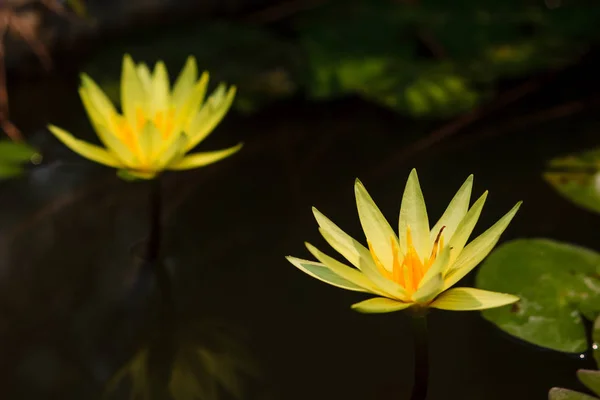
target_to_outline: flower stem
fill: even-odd
[[[146,261],[152,268],[161,297],[161,303],[166,309],[173,310],[173,300],[171,280],[165,264],[161,260],[162,230],[161,216],[162,212],[162,199],[161,182],[159,176],[151,181],[149,209],[150,211],[150,232],[147,246],[146,257]]]
[[[411,316],[413,328],[414,346],[414,359],[415,363],[414,372],[414,381],[412,393],[410,399],[413,400],[425,400],[427,396],[428,382],[429,366],[428,335],[426,315],[420,313]]]

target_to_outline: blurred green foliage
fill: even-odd
[[[68,7],[77,15],[83,17],[87,16],[87,8],[84,0],[66,0],[65,2]]]
[[[5,179],[15,177],[21,175],[24,171],[24,166],[28,163],[40,164],[42,157],[36,150],[25,143],[21,142],[16,142],[9,140],[0,140],[0,179]]]
[[[593,149],[579,154],[566,156],[552,160],[549,164],[549,169],[544,175],[545,180],[560,194],[575,204],[583,208],[596,213],[600,213],[600,149]]]
[[[319,6],[300,12],[268,26],[237,23],[197,24],[192,27],[178,27],[166,32],[159,30],[138,32],[135,37],[120,40],[98,53],[85,70],[117,94],[120,58],[126,51],[141,61],[151,62],[162,58],[173,68],[183,63],[188,54],[196,56],[201,66],[213,73],[213,82],[224,80],[240,87],[236,107],[250,112],[271,101],[286,97],[300,91],[314,98],[326,98],[355,94],[403,113],[418,117],[447,117],[472,108],[492,95],[499,79],[523,76],[536,71],[562,67],[575,61],[590,45],[599,42],[600,31],[596,29],[596,21],[600,20],[600,7],[582,7],[575,4],[548,9],[543,1],[502,0],[465,0],[450,2],[443,0],[426,0],[418,2],[391,0],[331,0]],[[285,36],[277,28],[285,24]]]
[[[520,297],[520,301],[512,306],[482,311],[484,317],[512,335],[534,344],[559,351],[576,353],[585,351],[588,347],[582,316],[593,322],[600,312],[600,254],[588,249],[573,245],[545,239],[520,239],[503,244],[486,259],[479,270],[476,279],[476,286],[482,289],[515,294]]]

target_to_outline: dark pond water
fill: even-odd
[[[592,108],[564,118],[506,125],[509,120],[598,91],[596,60],[591,58],[581,66],[561,76],[538,93],[513,104],[452,137],[423,150],[407,153],[402,150],[440,124],[411,121],[355,98],[314,104],[300,99],[275,104],[249,117],[231,113],[202,147],[209,150],[244,140],[245,149],[230,159],[202,169],[165,176],[165,258],[172,272],[181,325],[196,323],[208,331],[220,325],[237,334],[237,343],[249,352],[260,376],[249,379],[248,399],[408,399],[412,383],[412,343],[409,323],[402,313],[368,316],[352,312],[349,305],[365,297],[327,286],[298,271],[283,258],[288,254],[309,258],[302,242],[309,241],[326,250],[310,211],[313,204],[356,237],[361,237],[353,199],[353,180],[359,176],[389,219],[396,219],[404,183],[411,168],[417,167],[432,220],[437,217],[468,174],[475,174],[475,194],[489,189],[490,195],[477,229],[480,233],[520,199],[525,204],[501,240],[544,236],[597,248],[598,219],[559,198],[539,177],[547,159],[598,144],[600,122]],[[103,382],[135,351],[140,316],[132,290],[139,267],[132,249],[145,236],[147,228],[147,185],[122,183],[112,170],[91,164],[71,153],[43,129],[49,121],[89,139],[93,136],[76,94],[76,77],[56,77],[33,82],[15,81],[11,93],[13,120],[48,154],[46,162],[21,179],[1,183],[0,198],[0,386],[5,399],[95,399],[101,396]],[[436,311],[431,314],[431,356],[430,399],[543,399],[552,385],[581,389],[574,376],[576,368],[593,366],[591,360],[534,348],[504,335],[476,312],[460,313]],[[473,284],[473,273],[464,279],[463,285]]]

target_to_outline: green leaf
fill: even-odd
[[[6,179],[14,177],[21,175],[24,171],[22,167],[18,165],[4,164],[0,164],[0,179]]]
[[[29,162],[38,157],[35,156],[39,156],[37,151],[25,143],[20,142],[16,142],[9,140],[0,140],[0,163],[24,163]]]
[[[29,163],[40,164],[42,157],[36,150],[25,143],[8,140],[0,140],[0,179],[7,179],[21,175],[24,171],[23,164]]]
[[[520,297],[521,301],[511,306],[484,311],[483,316],[506,332],[533,344],[559,351],[576,353],[585,351],[588,346],[581,315],[584,311],[587,317],[594,318],[600,310],[600,254],[586,248],[545,239],[522,239],[509,242],[501,246],[488,257],[480,268],[476,280],[476,287],[483,289],[514,294]]]
[[[544,174],[545,180],[560,194],[575,204],[590,211],[600,213],[600,149],[595,149],[579,154],[566,156],[552,160],[549,165],[550,170]]]
[[[549,400],[599,400],[595,397],[589,396],[589,395],[567,389],[559,388],[552,388],[549,393]]]
[[[597,368],[600,368],[600,316],[598,316],[595,321],[592,330],[593,351],[594,359],[595,359]]]
[[[600,395],[600,371],[579,369],[577,372],[577,375],[579,379],[586,387],[592,391],[597,395]]]

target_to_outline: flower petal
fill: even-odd
[[[461,287],[447,290],[439,295],[430,305],[430,307],[447,310],[460,311],[480,310],[498,307],[514,303],[520,300],[515,295],[494,292],[472,288],[465,288]]]
[[[444,226],[444,230],[443,234],[445,243],[450,241],[460,222],[468,211],[473,182],[473,175],[470,175],[459,189],[451,201],[440,219],[431,230],[430,235],[430,246],[433,246],[440,230]]]
[[[313,207],[313,213],[320,227],[319,231],[328,243],[358,269],[383,292],[389,297],[403,300],[408,299],[405,289],[396,283],[384,277],[378,270],[368,249],[344,232],[336,225],[321,213],[317,209]]]
[[[186,151],[190,150],[207,137],[214,129],[223,118],[229,109],[234,99],[236,91],[236,87],[232,86],[225,95],[225,87],[222,83],[208,99],[190,125],[188,132],[190,139]]]
[[[507,227],[523,202],[518,202],[513,208],[491,227],[465,247],[449,270],[444,278],[446,282],[445,288],[452,286],[466,275],[485,258],[497,243],[501,235]]]
[[[208,80],[208,74],[204,73],[199,81],[191,87],[187,95],[180,103],[175,110],[176,114],[173,131],[178,131],[182,130],[189,133],[189,128],[195,118],[199,113],[199,109],[205,97]]]
[[[413,301],[419,303],[428,303],[438,295],[443,289],[444,285],[444,281],[441,273],[437,273],[437,274],[428,279],[426,283],[419,287],[418,290],[413,293],[412,298]]]
[[[364,313],[384,313],[393,312],[405,309],[414,304],[412,303],[406,303],[386,298],[377,297],[353,304],[351,308],[359,312]]]
[[[434,262],[429,268],[424,275],[420,282],[418,287],[419,289],[428,284],[429,280],[433,278],[439,274],[443,274],[446,269],[450,259],[450,255],[452,254],[453,250],[451,246],[445,246],[437,257]]]
[[[163,148],[160,153],[156,157],[156,168],[160,170],[164,170],[168,166],[175,163],[184,156],[185,149],[185,145],[187,142],[187,138],[185,134],[181,132],[169,143],[167,147]]]
[[[364,274],[357,270],[347,266],[323,253],[309,243],[305,244],[310,253],[319,261],[330,269],[334,273],[348,281],[353,283],[358,286],[363,287],[367,291],[376,294],[385,296]]]
[[[99,86],[86,74],[81,74],[81,86],[79,90],[84,106],[91,120],[104,125],[112,129],[112,123],[115,119],[117,112],[113,104]],[[92,105],[96,113],[93,117],[88,110],[88,105]],[[83,94],[85,92],[86,100],[83,99]]]
[[[423,260],[430,255],[431,250],[431,246],[429,238],[429,223],[424,198],[419,183],[416,169],[413,169],[410,174],[405,187],[400,210],[398,238],[401,251],[406,254],[408,250],[407,239],[407,235],[408,229],[410,229],[414,247],[421,260]]]
[[[453,248],[449,263],[450,267],[460,254],[464,248],[480,216],[483,207],[487,198],[488,192],[486,191],[473,205],[458,225],[454,234],[447,245]]]
[[[152,78],[152,89],[150,101],[152,102],[151,113],[154,114],[159,111],[165,111],[168,109],[170,102],[170,83],[168,73],[164,62],[160,61],[156,64]]]
[[[323,264],[307,260],[296,258],[291,256],[287,256],[286,259],[296,267],[312,277],[334,286],[347,290],[363,292],[368,292],[367,290],[341,277],[336,274]]]
[[[152,91],[152,75],[147,65],[143,63],[139,63],[136,68],[139,79],[147,93],[151,93]]]
[[[123,111],[125,117],[132,128],[137,127],[137,118],[136,109],[140,109],[147,113],[147,99],[149,94],[145,89],[139,77],[134,63],[130,55],[124,55],[122,70],[121,85],[121,104]]]
[[[391,240],[397,240],[397,237],[387,221],[361,182],[357,179],[355,183],[355,194],[358,213],[363,230],[367,240],[371,245],[376,255],[387,270],[391,271],[393,267],[393,250]]]
[[[120,159],[122,165],[127,165],[131,166],[137,164],[139,161],[136,155],[132,152],[130,148],[125,145],[122,141],[105,127],[101,125],[96,125],[95,129],[99,137],[111,154],[112,153],[119,161]]]
[[[179,108],[186,100],[194,85],[197,79],[198,72],[196,60],[191,56],[187,58],[186,63],[175,83],[172,94],[172,103],[175,108]]]
[[[169,165],[167,169],[174,170],[182,170],[191,169],[207,165],[216,162],[229,156],[235,153],[241,149],[243,143],[239,143],[238,145],[225,149],[216,151],[193,153],[170,165]]]
[[[150,170],[155,170],[155,168],[158,163],[157,157],[155,156],[162,141],[162,134],[153,123],[147,122],[140,133],[138,139],[140,151],[140,155],[143,159],[141,161],[142,167],[146,167]]]
[[[100,147],[75,138],[71,134],[64,130],[53,125],[49,125],[48,128],[54,135],[68,147],[75,152],[88,159],[111,167],[119,167],[120,165],[116,157],[104,149]]]

